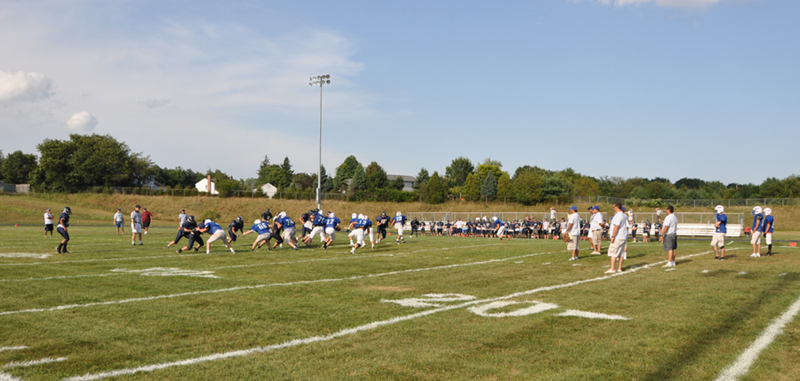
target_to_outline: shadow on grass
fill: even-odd
[[[718,319],[719,325],[711,327],[704,332],[698,332],[693,336],[693,340],[687,342],[683,347],[676,351],[677,355],[663,361],[658,369],[642,376],[641,380],[647,380],[652,381],[678,378],[684,376],[680,370],[687,368],[691,368],[695,362],[707,357],[706,353],[714,348],[715,344],[728,333],[745,324],[760,311],[760,306],[772,300],[776,296],[780,296],[784,290],[795,290],[796,276],[788,277],[796,273],[785,275],[775,286],[761,292],[723,318]],[[734,271],[720,270],[721,273]],[[767,321],[773,320],[770,316]]]

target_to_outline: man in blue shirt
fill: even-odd
[[[751,244],[753,249],[753,253],[749,257],[755,258],[760,257],[761,243],[761,237],[764,231],[764,225],[763,221],[764,217],[762,213],[762,208],[759,206],[754,207],[752,212],[753,216],[753,220],[751,238]]]
[[[398,236],[396,240],[396,244],[400,244],[401,242],[405,243],[403,235],[405,222],[406,222],[406,218],[399,210],[394,217],[391,222],[397,230]]]
[[[59,224],[58,222],[57,232],[64,238],[56,249],[59,254],[67,254],[71,253],[67,250],[67,246],[70,239],[68,232],[69,220],[71,213],[71,207],[65,206],[59,218]]]
[[[367,218],[363,214],[359,214],[355,223],[353,232],[356,239],[356,243],[351,250],[351,254],[355,254],[356,250],[361,247],[365,246],[364,239],[364,234],[367,224]]]
[[[327,249],[327,247],[331,246],[335,239],[336,231],[339,231],[340,229],[341,220],[336,217],[335,213],[329,212],[327,217],[325,220],[326,225],[325,226],[325,241],[323,244],[323,249]]]
[[[279,217],[276,225],[277,225],[279,229],[282,229],[283,240],[287,242],[294,250],[298,249],[297,245],[297,241],[295,237],[296,233],[296,226],[295,222],[291,220],[291,218],[287,216],[286,212],[282,212],[277,216]]]
[[[318,235],[324,236],[326,224],[326,219],[322,210],[318,210],[308,216],[312,225],[310,232],[307,236],[303,238],[303,242],[306,246],[310,245],[311,241]]]
[[[206,242],[206,254],[210,254],[210,247],[211,243],[221,239],[222,241],[231,252],[231,253],[235,253],[234,249],[231,246],[226,239],[226,234],[224,229],[218,224],[207,218],[204,222],[203,227],[198,226],[198,230],[202,233],[209,233],[210,236]]]
[[[772,215],[772,210],[769,208],[765,208],[764,211],[765,218],[764,219],[764,232],[766,243],[768,246],[768,251],[767,256],[772,256],[771,248],[772,250],[772,236],[774,229],[774,219]]]
[[[268,221],[263,222],[259,219],[256,219],[253,224],[253,225],[248,231],[243,233],[243,237],[251,233],[256,233],[257,237],[252,246],[250,251],[254,251],[256,248],[260,248],[266,244],[269,251],[271,249],[269,245],[269,241],[271,237],[271,233]]]
[[[715,208],[716,217],[715,228],[715,232],[711,241],[711,245],[715,252],[715,259],[724,260],[725,249],[724,244],[725,235],[727,232],[727,217],[724,213],[724,207],[718,204]]]

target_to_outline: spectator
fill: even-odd
[[[727,229],[726,227],[727,223],[727,217],[724,213],[724,208],[721,204],[715,207],[716,218],[715,227],[715,232],[711,241],[711,245],[715,252],[715,259],[724,260],[725,249],[724,242]]]
[[[619,202],[614,204],[614,209],[615,213],[612,219],[609,227],[611,244],[608,250],[608,255],[611,259],[611,267],[604,273],[609,274],[622,271],[623,260],[626,259],[625,254],[626,244],[628,233],[627,219],[622,210],[622,206]],[[617,270],[614,269],[615,265],[618,266]]]
[[[668,263],[661,267],[675,267],[676,265],[677,233],[677,218],[674,214],[674,208],[671,204],[667,206],[667,217],[665,218],[661,234],[662,234],[662,240],[664,251],[668,251]]]
[[[142,227],[145,235],[148,234],[149,227],[152,220],[152,214],[148,211],[146,207],[142,209],[145,211],[141,214]]]
[[[124,218],[120,208],[118,208],[116,213],[115,213],[113,217],[118,236],[120,233],[124,234],[123,220]]]

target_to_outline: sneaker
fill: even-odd
[[[193,249],[195,250],[193,251],[198,252],[199,251],[199,247],[197,247]]]
[[[140,241],[139,245],[143,245],[144,244]]]
[[[576,259],[572,257],[568,260],[570,261],[574,261]]]
[[[182,248],[180,248],[176,250],[176,253],[180,254],[181,252],[182,254]]]
[[[714,257],[715,260],[719,260],[721,258],[717,256]]]
[[[235,250],[232,248],[230,249],[231,253],[234,253],[235,255]]]
[[[668,263],[662,266],[662,268],[672,267],[672,262],[668,262]]]
[[[724,257],[720,257],[719,260],[724,260],[725,258]]]
[[[373,245],[372,243],[371,248],[374,249],[375,247],[374,243]]]
[[[757,256],[757,254],[755,253],[753,253],[749,256],[752,258],[758,257]]]
[[[612,274],[616,272],[614,269],[609,269],[604,272],[606,274]]]
[[[355,254],[355,248],[356,247],[352,248],[350,252],[351,254]]]
[[[147,231],[143,233],[146,235],[149,233]]]
[[[300,249],[296,246],[292,248],[294,249],[292,250],[296,250]]]
[[[133,245],[131,246],[135,246],[135,242],[130,243]]]
[[[70,254],[70,252],[65,249],[62,249],[61,254]]]
[[[59,255],[60,254],[62,253],[62,252],[60,248],[61,247],[56,247],[56,249]]]

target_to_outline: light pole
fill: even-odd
[[[330,84],[330,75],[319,75],[321,76],[310,77],[309,86],[320,85],[320,111],[319,134],[319,155],[318,178],[318,185],[316,194],[317,208],[321,210],[321,170],[322,166],[321,162],[322,142],[322,90],[323,84]]]

